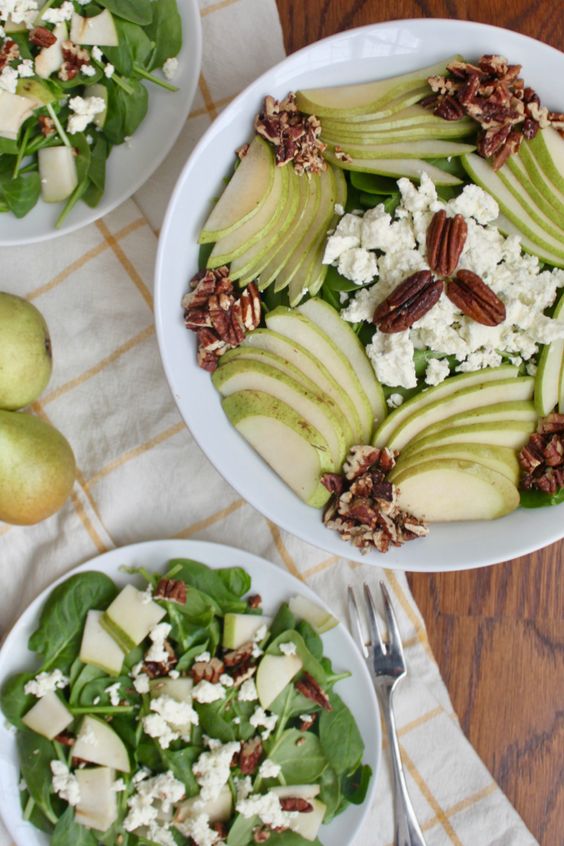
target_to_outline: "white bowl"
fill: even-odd
[[[225,479],[250,503],[279,526],[314,545],[342,557],[402,570],[445,571],[483,566],[520,556],[564,536],[564,506],[518,511],[498,521],[432,525],[430,535],[382,555],[372,551],[365,556],[323,526],[320,512],[303,504],[248,445],[227,420],[221,408],[220,397],[207,374],[196,365],[194,334],[185,330],[180,301],[198,264],[197,238],[212,198],[220,192],[222,180],[232,166],[234,150],[251,137],[253,118],[267,93],[279,97],[299,88],[353,83],[404,73],[457,53],[473,58],[485,53],[499,53],[522,65],[526,84],[538,91],[542,101],[554,109],[564,109],[560,81],[564,74],[564,54],[535,40],[504,29],[467,22],[425,19],[392,22],[360,28],[325,39],[292,55],[259,78],[225,109],[199,142],[183,170],[171,200],[161,234],[156,269],[156,319],[158,339],[166,374],[180,411],[197,442]]]
[[[168,560],[181,557],[200,561],[212,567],[242,566],[252,577],[252,591],[262,595],[265,612],[273,613],[281,603],[298,593],[329,609],[311,589],[284,570],[263,559],[236,548],[204,542],[181,540],[161,540],[132,545],[110,551],[76,568],[59,579],[39,595],[24,612],[7,637],[0,652],[0,689],[8,678],[14,674],[35,667],[35,655],[27,649],[28,638],[37,626],[40,611],[47,597],[56,585],[77,573],[94,570],[107,574],[119,585],[135,581],[135,577],[123,574],[119,569],[123,566],[140,566],[161,572]],[[374,773],[363,805],[353,805],[322,830],[322,839],[325,846],[345,846],[352,843],[370,807],[374,793],[381,754],[381,737],[379,711],[373,686],[363,659],[345,625],[340,624],[323,635],[324,651],[336,667],[350,671],[351,677],[338,683],[336,690],[352,711],[365,744],[364,762],[370,765]],[[17,846],[48,846],[51,838],[23,820],[19,798],[19,769],[15,738],[2,716],[0,722],[0,814]]]
[[[173,81],[179,90],[173,93],[149,82],[145,83],[149,93],[149,108],[145,119],[133,137],[130,146],[123,144],[112,149],[107,165],[106,189],[98,206],[94,209],[79,201],[61,227],[56,230],[55,225],[63,204],[47,204],[40,199],[32,211],[20,220],[9,213],[0,214],[0,246],[22,245],[51,239],[70,233],[104,216],[135,193],[160,165],[171,149],[182,130],[191,108],[200,74],[202,51],[202,32],[200,12],[197,0],[179,0],[178,7],[182,19],[183,46],[178,58],[179,62],[178,71]]]

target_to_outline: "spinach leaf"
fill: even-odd
[[[342,788],[343,794],[346,800],[354,804],[362,804],[366,796],[372,773],[370,766],[366,765],[360,765],[351,775],[345,775],[342,779]]]
[[[186,789],[186,795],[189,798],[198,794],[200,789],[192,770],[193,765],[203,750],[195,746],[189,746],[177,751],[167,750],[161,750],[161,757],[166,767],[172,771],[175,777],[183,783]]]
[[[103,131],[107,139],[111,144],[118,145],[123,143],[126,137],[132,136],[146,115],[148,106],[148,93],[144,86],[138,81],[131,78],[128,82],[131,93],[125,91],[114,83],[108,85],[108,109]]]
[[[153,50],[154,44],[146,33],[144,29],[137,25],[123,21],[121,21],[120,33],[127,44],[133,64],[136,64],[144,66]]]
[[[161,768],[162,757],[160,748],[155,740],[144,734],[136,749],[136,755],[138,763],[147,767],[151,770],[156,771]]]
[[[94,146],[91,149],[91,154],[88,175],[89,180],[98,188],[102,191],[105,189],[106,171],[106,163],[109,152],[109,146],[104,136],[100,132],[97,136]]]
[[[51,783],[52,777],[50,762],[58,757],[52,742],[34,732],[25,729],[18,732],[17,737],[17,746],[22,777],[30,795],[47,818],[54,825],[58,820],[52,805]]]
[[[296,628],[296,619],[293,613],[291,612],[287,603],[282,603],[279,608],[272,622],[270,629],[271,637],[274,638],[285,632]]]
[[[397,184],[395,179],[375,174],[356,172],[350,172],[350,182],[355,188],[364,193],[379,195],[391,195],[397,191]]]
[[[177,55],[182,47],[182,21],[177,6],[176,0],[160,0],[154,6],[153,20],[145,30],[150,39],[155,43],[155,49],[148,70],[151,70],[162,67],[166,60]]]
[[[153,5],[150,0],[97,0],[97,2],[109,10],[112,14],[131,22],[137,24],[144,26],[150,24],[153,18]],[[157,8],[161,3],[157,3]]]
[[[0,137],[0,155],[7,154],[16,156],[18,152],[18,145],[17,141]]]
[[[14,215],[18,218],[24,217],[35,205],[39,199],[41,187],[39,173],[33,172],[32,173],[20,174],[14,179],[4,179],[0,180],[0,196],[5,202]]]
[[[49,596],[41,612],[38,629],[31,635],[28,646],[30,650],[40,653],[43,660],[42,670],[55,665],[64,672],[68,671],[75,658],[79,648],[84,624],[88,610],[108,606],[118,592],[111,579],[103,573],[95,572],[84,572],[71,577],[54,589]]]
[[[218,739],[225,743],[237,739],[237,727],[232,721],[234,714],[226,709],[227,702],[223,701],[216,701],[218,702],[200,704],[197,709],[199,716],[201,729],[208,735]]]
[[[24,728],[20,718],[31,708],[35,701],[35,697],[24,693],[24,687],[27,682],[34,678],[35,674],[27,672],[28,673],[20,673],[9,678],[3,686],[0,696],[0,707],[6,719],[18,728]]]
[[[520,491],[520,506],[527,508],[533,508],[557,505],[564,502],[564,487],[552,494],[536,490],[524,490]]]
[[[329,711],[323,710],[319,722],[319,738],[322,749],[330,765],[337,774],[346,774],[353,773],[360,764],[364,751],[364,744],[355,720],[349,709],[336,693],[331,692],[329,698],[333,709]]]
[[[30,823],[41,831],[51,835],[53,829],[53,825],[34,801],[27,790],[20,792],[20,803],[24,817]]]
[[[69,805],[58,821],[54,829],[51,840],[51,846],[97,846],[97,838],[91,830],[81,825],[75,821],[73,808]]]
[[[231,612],[241,613],[247,611],[247,603],[240,598],[239,590],[245,585],[250,588],[250,577],[240,568],[212,569],[198,562],[185,559],[175,559],[168,562],[168,571],[174,571],[174,577],[182,579],[190,586],[197,589],[211,597],[218,605],[222,613]],[[231,573],[232,569],[236,570],[238,575]],[[233,587],[237,588],[236,592]]]
[[[128,78],[132,75],[133,69],[133,58],[127,34],[127,25],[125,21],[116,19],[115,23],[118,34],[118,45],[114,47],[104,47],[104,53],[107,59],[114,67],[117,73],[122,76]],[[140,28],[134,25],[128,25],[138,29]],[[106,87],[110,87],[106,82]],[[114,80],[112,84],[116,84]],[[104,128],[107,121],[107,116]],[[127,83],[129,85],[129,78]]]
[[[253,842],[252,833],[255,828],[260,825],[260,818],[257,816],[247,818],[240,814],[236,816],[234,822],[229,831],[227,842],[227,846],[248,846]]]
[[[321,776],[320,783],[320,791],[319,798],[326,806],[326,810],[324,818],[325,823],[330,822],[343,808],[342,806],[343,798],[341,790],[341,778],[329,765]]]
[[[107,678],[106,674],[103,670],[91,665],[83,665],[82,669],[71,686],[71,691],[69,701],[69,705],[77,705],[81,700],[81,694],[86,685],[95,680],[101,678]],[[108,681],[108,685],[112,682]]]
[[[302,620],[297,624],[296,629],[303,639],[304,643],[312,655],[319,661],[323,656],[323,644],[321,638],[308,621]]]
[[[214,242],[201,244],[199,248],[198,261],[198,269],[201,271],[206,269],[208,259],[214,247]]]
[[[321,775],[327,766],[327,760],[318,737],[311,732],[301,732],[296,729],[287,729],[268,751],[268,757],[274,762],[280,765],[282,776],[286,784],[301,784],[314,783]]]

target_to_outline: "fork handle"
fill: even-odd
[[[392,762],[394,791],[395,846],[427,846],[415,815],[408,792],[400,752],[397,731],[392,705],[393,687],[387,686],[377,686],[376,690],[380,704],[388,736]]]

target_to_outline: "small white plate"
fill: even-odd
[[[190,111],[199,78],[202,54],[202,34],[201,19],[197,0],[179,0],[178,5],[183,27],[183,45],[178,57],[179,62],[178,71],[173,81],[179,90],[173,93],[149,82],[144,82],[149,92],[149,107],[145,119],[128,145],[124,144],[112,149],[107,166],[106,189],[98,207],[92,208],[79,201],[61,227],[56,230],[55,225],[63,204],[47,204],[40,199],[32,211],[23,218],[17,219],[10,213],[0,214],[0,246],[15,246],[53,239],[81,228],[104,216],[136,192],[165,159],[179,135]]]
[[[74,574],[86,571],[98,571],[107,574],[120,586],[136,579],[120,571],[121,566],[142,566],[150,570],[162,571],[168,560],[180,557],[193,559],[214,567],[242,566],[252,577],[252,591],[261,594],[266,613],[273,613],[282,602],[299,593],[324,606],[315,593],[288,573],[265,560],[236,548],[204,542],[181,540],[162,540],[137,544],[110,551],[67,573],[39,595],[25,611],[7,637],[0,653],[0,687],[14,674],[34,667],[35,656],[27,648],[28,639],[36,627],[42,605],[55,586]],[[381,751],[380,719],[377,702],[371,681],[363,660],[350,634],[342,623],[323,635],[324,650],[337,669],[351,671],[351,677],[339,683],[336,689],[353,713],[365,744],[364,762],[371,766],[373,775],[367,797],[361,806],[352,805],[332,823],[322,829],[321,836],[324,846],[345,846],[352,843],[371,805],[375,787]],[[0,712],[0,814],[17,846],[49,846],[49,837],[23,820],[19,800],[19,768],[15,739]]]
[[[564,74],[564,54],[533,39],[499,28],[470,22],[430,19],[418,19],[379,24],[345,32],[306,47],[260,77],[222,112],[195,148],[179,179],[162,228],[157,259],[155,308],[158,338],[165,370],[178,407],[197,442],[221,474],[241,495],[268,518],[291,533],[338,556],[401,570],[444,571],[477,567],[515,558],[560,539],[564,533],[564,505],[542,509],[520,510],[498,521],[432,525],[429,537],[390,551],[384,556],[372,551],[365,556],[323,526],[320,512],[302,503],[259,457],[228,422],[208,374],[196,366],[195,335],[185,329],[180,301],[198,265],[198,234],[214,196],[221,192],[222,180],[232,167],[234,150],[251,137],[253,119],[267,93],[280,98],[298,88],[356,83],[407,72],[459,53],[472,59],[486,53],[501,53],[515,63],[521,63],[526,84],[538,91],[542,101],[553,109],[564,110],[564,101],[560,81]]]

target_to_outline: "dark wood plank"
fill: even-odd
[[[564,820],[564,595],[561,572],[564,542],[538,552],[494,567],[460,573],[410,576],[411,588],[428,626],[429,638],[465,733],[542,846],[554,846],[563,842]],[[564,20],[561,3],[532,3],[528,0],[474,0],[473,4],[447,0],[277,0],[288,53],[336,32],[375,22],[412,17],[439,17],[478,21],[512,29],[562,49],[564,42]]]

